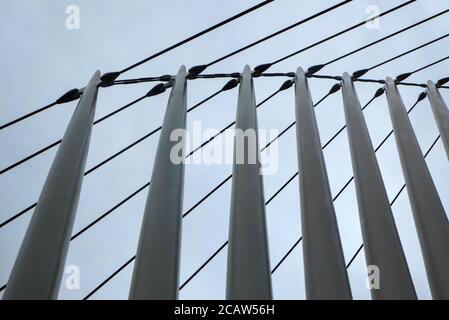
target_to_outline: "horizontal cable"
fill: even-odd
[[[448,9],[408,27],[387,36],[358,49],[330,61],[320,66],[320,68],[357,52],[396,34],[436,17],[449,11]],[[442,36],[408,51],[384,61],[376,65],[366,69],[360,70],[358,72],[362,71],[363,74],[375,68],[379,67],[422,48],[435,42],[447,37],[449,34],[447,34]],[[57,145],[62,141],[59,140],[22,159],[0,171],[0,175],[29,160]],[[98,123],[112,116],[121,111],[142,100],[146,96],[143,96],[122,107],[94,122],[94,124]],[[198,78],[230,77],[235,78],[240,76],[240,74],[236,72],[232,73],[225,73],[205,75],[199,75]],[[258,76],[268,76],[266,77],[280,76],[295,77],[295,72],[288,72],[286,73],[263,73]],[[319,79],[328,79],[341,80],[341,76],[312,75],[310,74],[307,76]],[[429,67],[448,59],[446,57],[414,71],[413,73],[415,73]],[[357,77],[354,81],[384,83],[384,80],[362,79]],[[427,86],[424,84],[402,82],[397,83],[401,85],[425,87]],[[166,75],[166,76],[142,78],[143,79],[151,79],[152,82],[154,79],[167,80],[173,76]],[[220,93],[218,92],[209,98],[209,99]],[[412,73],[406,73],[407,77],[411,75]],[[448,87],[440,86],[442,88],[446,88]]]
[[[418,83],[402,82],[406,79],[412,75],[449,59],[449,56],[446,56],[431,63],[419,68],[412,71],[401,74],[397,76],[395,81],[397,85],[412,86],[425,88],[428,86],[424,83]],[[338,81],[341,81],[342,77],[341,76],[323,75],[313,74],[308,76],[311,78],[322,79],[330,79]],[[353,75],[353,81],[358,82],[365,82],[374,83],[385,84],[385,79],[369,79],[354,77]],[[444,86],[439,86],[439,88],[444,88]],[[386,63],[381,63],[384,64]],[[368,69],[363,69],[366,70]]]
[[[151,77],[122,80],[115,80],[119,75],[164,53],[169,51],[206,33],[224,24],[222,22],[195,35],[184,40],[179,43],[161,51],[119,72],[113,73],[114,74],[113,78],[107,86],[114,85],[139,83],[143,82],[158,81],[165,80],[169,75],[157,77]],[[352,1],[353,0],[347,0],[336,4],[322,11],[297,22],[291,25],[254,42],[233,52],[215,60],[204,66],[204,70],[205,68],[230,57],[238,53],[248,49],[260,43],[302,24],[337,8]],[[319,44],[327,41],[339,35],[349,31],[361,25],[359,24],[344,30],[340,33],[327,38],[320,41],[315,44],[300,50],[288,56],[290,57],[313,47]],[[5,125],[0,127],[0,130],[15,123],[46,109],[54,105],[52,104],[13,121]],[[410,0],[410,1],[389,10],[381,14],[377,17],[373,17],[372,20],[397,10],[417,0]],[[408,29],[444,13],[440,13],[405,29]],[[265,2],[247,10],[246,14],[263,4],[264,5],[271,0]],[[226,20],[226,23],[236,19],[237,15]],[[288,57],[285,57],[280,60],[273,62],[272,65],[286,59]],[[347,56],[363,49],[359,49],[345,56]],[[326,65],[327,65],[335,61],[329,61]],[[342,57],[333,60],[341,59]],[[362,24],[367,22],[365,20]]]
[[[162,126],[160,126],[132,143],[96,165],[85,172],[85,176],[89,174],[115,158],[151,136],[161,130]],[[13,167],[25,162],[35,156],[59,144],[62,141],[60,140],[23,159],[11,166],[1,171],[0,174],[7,172],[4,170],[9,170]],[[449,56],[448,56],[408,73],[401,74],[397,78],[398,80],[401,76],[403,80],[413,74],[447,60]],[[6,225],[23,214],[36,206],[38,202],[36,202],[0,224],[0,228]],[[236,122],[234,121],[215,135],[191,152],[189,156],[213,140],[219,135],[232,126]],[[187,112],[193,110],[205,102],[206,102],[218,94],[223,91],[223,88],[187,110]],[[309,77],[320,79],[326,79],[341,80],[340,76],[317,75],[309,75]],[[380,80],[357,78],[353,81],[384,84],[385,80],[380,79]],[[281,88],[268,97],[258,105],[258,106],[264,103],[280,92],[283,87],[286,83],[292,84],[291,80],[285,82]],[[418,86],[425,88],[427,84],[415,84],[411,83],[397,82],[398,85]],[[96,121],[96,123],[102,121],[110,115],[108,115]],[[119,109],[121,112],[126,106]],[[112,113],[120,112],[116,110]],[[140,101],[140,98],[134,101]]]
[[[310,77],[316,72],[330,64],[338,61],[369,47],[392,37],[411,28],[421,24],[441,15],[449,12],[449,8],[441,12],[412,25],[402,29],[387,36],[370,43],[323,64],[313,66],[308,69],[313,69],[313,73],[308,72],[307,76]],[[381,62],[368,68],[359,70],[354,73],[354,78],[356,79],[370,71],[407,55],[449,37],[449,32],[448,34],[443,35],[409,50]],[[241,73],[235,72],[231,73],[225,73],[203,74],[198,75],[193,79],[205,79],[228,78],[239,78]],[[264,72],[257,75],[257,77],[295,77],[295,72],[271,72],[273,73]],[[340,80],[340,77],[330,76],[321,76],[317,75],[317,78]],[[446,57],[429,65],[422,68],[426,68],[447,59]],[[161,77],[151,77],[148,79],[159,78]],[[413,84],[417,86],[422,86],[422,84]],[[412,83],[408,83],[405,85],[413,85]],[[417,72],[421,70],[419,69],[414,71]],[[165,76],[169,78],[174,76]]]

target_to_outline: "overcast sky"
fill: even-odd
[[[261,0],[200,1],[98,0],[94,1],[0,0],[1,77],[0,116],[1,124],[48,104],[69,89],[84,86],[98,68],[102,73],[119,70],[186,37],[256,4]],[[253,41],[335,4],[338,0],[308,1],[276,0],[271,4],[129,72],[122,78],[175,74],[182,63],[188,67],[206,63]],[[78,265],[82,274],[80,290],[69,290],[62,284],[59,299],[81,299],[131,257],[135,255],[147,190],[146,189],[70,244],[66,265]],[[77,232],[149,180],[158,139],[157,133],[85,178],[73,232]],[[355,0],[349,4],[213,66],[208,72],[238,72],[248,63],[251,67],[277,59],[365,19],[368,5],[377,5],[382,12],[406,0]],[[227,239],[231,183],[228,182],[183,220],[181,275],[181,284]],[[276,65],[269,71],[292,71],[325,62],[447,8],[447,0],[419,1],[381,19],[379,29],[359,28]],[[94,127],[86,168],[91,167],[160,125],[164,114],[168,93],[145,100]],[[77,103],[58,106],[0,132],[0,168],[4,168],[18,160],[61,138]],[[0,176],[0,223],[37,200],[55,153],[55,148]],[[444,15],[425,24],[326,67],[319,73],[336,75],[368,67],[449,32],[448,16]],[[266,207],[271,265],[275,265],[301,235],[298,180],[296,179]],[[418,296],[429,300],[430,294],[407,194],[403,192],[392,208]],[[225,298],[226,250],[224,250],[180,292],[180,299],[221,299]],[[354,187],[352,183],[334,204],[346,261],[350,260],[362,241]],[[185,171],[184,212],[232,172],[231,165],[188,165]],[[272,276],[274,297],[278,299],[305,299],[302,248],[300,244]],[[234,89],[220,95],[187,115],[188,128],[198,119],[203,127],[221,129],[234,120],[238,91]],[[413,70],[446,56],[449,40],[446,39],[372,71],[366,77],[379,79]],[[274,175],[264,176],[265,199],[269,199],[297,170],[295,131],[293,127],[279,141],[279,171]],[[5,284],[32,213],[31,211],[0,230],[0,286]],[[324,152],[332,191],[334,196],[352,175],[347,137],[344,131]],[[258,109],[259,128],[284,130],[294,119],[294,100],[293,89],[281,93]],[[392,200],[404,182],[394,139],[390,138],[377,154],[388,195]],[[97,106],[97,119],[145,93],[154,83],[100,89]],[[335,93],[315,109],[323,145],[344,123],[341,93]],[[444,206],[449,213],[449,165],[440,140],[426,159]],[[438,134],[429,103],[425,99],[409,116],[424,153]],[[374,101],[364,114],[375,147],[392,128],[384,95]],[[133,265],[130,264],[91,298],[96,299],[127,299]],[[353,296],[357,299],[370,299],[369,291],[365,286],[365,259],[362,251],[348,270]],[[226,79],[188,81],[188,107],[222,87]],[[448,76],[449,61],[410,76],[410,81],[422,83]],[[256,99],[260,101],[277,89],[285,78],[259,78],[255,80]],[[80,10],[80,30],[66,29],[66,6],[76,4]],[[310,86],[315,102],[328,92],[334,81],[311,79]],[[370,99],[379,85],[357,82],[356,87],[362,104]],[[414,103],[422,88],[401,86],[400,90],[407,108]],[[448,93],[442,91],[444,98],[449,99]]]

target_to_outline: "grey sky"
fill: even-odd
[[[119,70],[163,48],[259,2],[231,0],[225,1],[74,0],[70,1],[33,0],[0,0],[1,79],[0,124],[47,104],[69,89],[84,86],[96,69],[106,72]],[[181,63],[189,67],[208,62],[257,39],[330,6],[338,1],[305,1],[277,0],[271,4],[129,72],[122,78],[175,74]],[[135,253],[147,189],[71,243],[66,265],[79,265],[81,272],[81,290],[68,290],[62,285],[59,299],[81,299]],[[149,180],[158,136],[155,135],[85,178],[74,228],[74,234]],[[366,6],[375,4],[383,11],[406,1],[392,0],[356,0],[348,5],[211,67],[210,72],[240,72],[246,64],[253,66],[274,60],[356,23],[367,17]],[[188,278],[227,238],[230,194],[229,182],[183,220],[181,282]],[[359,28],[277,65],[269,71],[293,71],[299,66],[307,67],[324,62],[447,8],[447,0],[419,1],[381,19],[379,29]],[[88,169],[161,124],[168,95],[167,93],[146,100],[94,127],[87,164]],[[54,108],[0,132],[0,169],[61,138],[76,103],[69,103]],[[0,222],[36,201],[56,150],[52,149],[0,177]],[[425,24],[325,68],[319,73],[335,75],[371,66],[448,32],[447,14]],[[273,267],[300,236],[299,195],[297,178],[266,207],[271,261]],[[430,299],[430,294],[407,195],[404,191],[392,208],[419,298]],[[226,249],[180,292],[180,299],[223,299],[225,292]],[[361,243],[361,236],[354,187],[352,183],[335,204],[346,261],[350,259]],[[185,211],[231,172],[231,165],[188,165],[186,169],[184,203]],[[274,298],[304,299],[302,247],[298,246],[273,276]],[[237,89],[218,96],[189,114],[187,118],[189,129],[193,120],[200,120],[204,128],[222,128],[234,120],[237,98]],[[449,39],[446,39],[370,72],[369,78],[384,78],[413,70],[446,56]],[[336,194],[352,174],[347,138],[345,131],[324,151],[332,192]],[[30,217],[31,211],[0,230],[0,286],[6,282]],[[266,200],[297,171],[295,132],[291,130],[279,140],[279,170],[277,174],[263,177]],[[290,90],[278,95],[258,110],[259,128],[285,129],[294,119],[294,92]],[[97,107],[97,118],[146,93],[153,83],[100,89]],[[344,123],[341,93],[337,93],[327,99],[316,110],[322,143],[326,142]],[[391,200],[404,182],[394,141],[390,139],[377,154],[388,194]],[[426,159],[445,208],[449,213],[449,165],[440,141]],[[412,112],[410,117],[422,149],[426,151],[438,133],[429,105],[426,99]],[[366,109],[365,116],[374,145],[378,145],[391,128],[385,97],[381,97]],[[132,270],[132,263],[91,298],[127,299]],[[226,79],[189,81],[188,86],[188,106],[192,105],[222,87]],[[365,263],[362,251],[348,271],[354,298],[367,299],[370,295],[364,284]],[[423,82],[448,76],[448,61],[411,76],[410,81]],[[285,79],[255,79],[256,97],[260,101],[277,89]],[[70,4],[79,5],[81,17],[80,31],[65,28],[65,7]],[[315,102],[327,92],[334,81],[311,79],[310,85]],[[378,85],[358,83],[356,87],[362,104],[371,98]],[[406,107],[410,107],[423,89],[412,87],[400,87]],[[449,93],[442,91],[448,102]]]

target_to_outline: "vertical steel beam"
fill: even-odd
[[[439,130],[446,153],[446,154],[449,161],[449,110],[438,89],[432,81],[428,81],[427,84],[428,89],[427,90],[429,99],[433,113],[435,119]]]
[[[80,193],[89,145],[94,116],[100,76],[100,72],[96,71],[90,80],[73,114],[54,159],[20,249],[8,281],[3,299],[56,299],[62,277]]]
[[[419,239],[432,295],[434,299],[449,299],[449,223],[440,199],[427,166],[406,111],[400,94],[393,79],[389,77],[386,80],[386,88],[389,110],[401,163],[402,169]]]
[[[351,77],[348,73],[343,73],[343,98],[348,137],[354,175],[359,213],[367,266],[374,266],[379,268],[380,284],[379,288],[371,287],[371,295],[373,299],[416,299],[417,297],[394,220],[389,202],[370,136],[365,121],[361,107]]]
[[[255,96],[250,66],[245,66],[242,74],[238,100],[236,126],[236,137],[234,149],[234,159],[232,185],[228,255],[227,270],[227,299],[272,299],[272,291],[265,212],[263,185],[262,177],[260,173],[259,153],[259,145],[257,135],[257,122]],[[254,140],[246,139],[242,148],[238,148],[238,132],[243,132],[256,135]],[[250,161],[252,151],[253,158],[257,155],[256,161]]]
[[[306,77],[302,68],[298,68],[296,76],[295,99],[295,104],[298,163],[300,181],[301,217],[302,225],[303,247],[306,295],[307,299],[352,299],[350,287],[342,248],[330,189],[312,100]]]
[[[134,268],[129,298],[137,300],[147,300],[152,299],[169,300],[178,299],[180,252],[180,241],[182,214],[182,208],[184,173],[184,162],[178,163],[171,158],[171,153],[175,146],[183,143],[182,150],[184,150],[185,138],[180,142],[171,140],[171,135],[176,130],[185,130],[186,124],[186,108],[187,104],[186,85],[186,70],[183,65],[178,72],[174,85],[171,91],[163,123],[152,173],[151,182],[145,208]]]

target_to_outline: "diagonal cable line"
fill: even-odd
[[[379,63],[368,68],[368,71],[372,70],[390,62],[400,58],[406,55],[416,51],[434,43],[446,38],[449,36],[449,33],[434,39],[419,46],[404,52],[393,57],[380,63]]]
[[[363,247],[363,243],[362,243],[350,260],[346,266],[348,269],[353,262],[362,249]],[[425,159],[436,144],[440,138],[440,135],[438,135],[426,152],[424,155],[424,157]],[[404,183],[393,199],[390,204],[390,206],[392,206],[398,198],[406,186]]]
[[[445,57],[440,59],[436,61],[422,67],[411,72],[409,73],[413,74],[416,73],[425,69],[433,66],[439,63],[448,59],[449,59],[449,56],[447,56]]]
[[[83,93],[84,89],[79,89],[75,88],[68,91],[61,96],[53,102],[45,106],[33,111],[26,114],[8,122],[6,124],[0,125],[0,131],[15,124],[24,120],[41,112],[51,108],[57,105],[62,104],[76,100],[80,98]]]
[[[402,82],[406,79],[412,75],[423,70],[431,67],[444,61],[449,59],[449,56],[446,56],[435,61],[431,63],[421,67],[410,72],[403,73],[397,76],[395,80],[396,84],[398,85],[413,86],[425,88],[428,86],[423,83],[418,83]],[[364,69],[354,72],[352,78],[354,82],[361,82],[374,83],[385,84],[385,80],[381,79],[372,79],[358,78],[357,76],[360,74],[364,74],[373,68],[368,69]],[[308,77],[319,79],[329,79],[341,81],[341,76],[312,74]],[[388,61],[392,61],[396,59],[400,56],[402,56],[405,54],[400,54],[381,63],[378,65],[384,65]],[[439,88],[449,88],[442,85],[439,86]],[[413,52],[415,49],[407,51],[407,53]],[[438,81],[444,80],[447,78],[443,78]]]
[[[302,241],[302,235],[293,245],[276,265],[272,272],[273,274],[279,267],[293,251],[298,244]],[[353,175],[337,193],[333,198],[332,201],[336,201],[339,197],[346,189],[351,183],[354,179]],[[374,150],[376,152],[381,148],[393,133],[393,130],[391,130]],[[417,100],[411,108],[407,112],[408,115],[416,106],[419,102],[423,100],[426,96],[422,94],[420,94]],[[373,100],[372,98],[362,109],[365,109]],[[350,264],[355,257],[353,257],[347,267],[349,267]],[[394,202],[398,195],[397,195],[392,203]],[[358,251],[362,250],[360,247]],[[335,137],[330,138],[333,140]],[[328,144],[326,142],[325,146]],[[403,188],[399,191],[401,192]],[[357,251],[356,255],[359,253]]]
[[[53,106],[57,105],[56,101],[45,106],[31,112],[27,114],[15,119],[8,122],[0,126],[0,130],[2,130],[6,128],[24,120],[43,111],[53,107]]]

